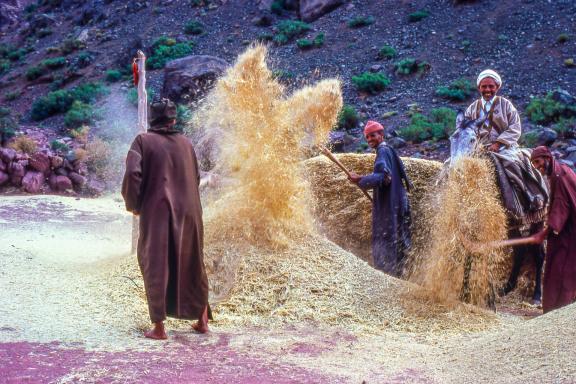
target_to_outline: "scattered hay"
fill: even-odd
[[[362,194],[359,188],[348,181],[346,175],[333,163],[323,155],[304,161],[305,176],[309,181],[314,199],[313,210],[317,223],[325,235],[341,247],[371,263],[371,203]],[[412,236],[415,241],[414,247],[418,249],[422,248],[421,243],[428,243],[427,238],[422,233],[430,229],[423,224],[422,217],[423,205],[437,178],[442,166],[440,162],[409,158],[401,158],[404,164],[409,177],[414,184],[414,188],[409,194],[413,220]],[[335,156],[350,170],[360,174],[372,173],[375,154],[339,154]]]
[[[505,239],[507,234],[505,211],[500,201],[492,166],[486,159],[472,158],[461,158],[449,169],[447,177],[434,196],[430,197],[429,226],[434,229],[431,233],[431,244],[428,252],[422,253],[416,263],[411,279],[420,284],[433,301],[448,303],[461,300],[482,306],[486,305],[488,299],[494,299],[494,290],[499,283],[498,279],[502,274],[501,269],[505,263],[504,252],[500,249],[483,249],[476,253],[469,252],[463,245],[462,238],[478,244]]]

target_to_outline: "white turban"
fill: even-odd
[[[502,82],[501,78],[498,74],[498,73],[490,69],[489,69],[482,71],[479,75],[477,79],[477,86],[479,86],[481,81],[485,78],[489,77],[494,79],[500,88],[502,84]]]

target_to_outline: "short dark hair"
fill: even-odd
[[[152,127],[165,125],[173,120],[177,118],[177,109],[176,104],[167,98],[164,98],[159,101],[153,102],[150,106],[150,126]]]

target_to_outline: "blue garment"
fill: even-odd
[[[373,173],[362,177],[358,184],[363,189],[373,189],[372,232],[372,254],[374,267],[388,274],[399,277],[402,275],[407,251],[411,245],[410,225],[411,221],[409,204],[407,192],[411,185],[401,160],[394,149],[382,142],[376,149],[376,156]]]

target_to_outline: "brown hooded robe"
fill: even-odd
[[[128,152],[122,190],[127,210],[140,214],[140,234],[137,251],[139,265],[143,276],[150,317],[153,323],[165,320],[166,316],[184,319],[198,319],[204,309],[208,304],[208,283],[203,260],[203,232],[202,211],[199,193],[199,174],[197,161],[193,146],[186,137],[168,127],[157,127],[137,136]]]

